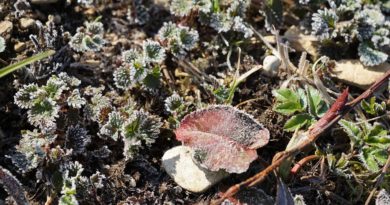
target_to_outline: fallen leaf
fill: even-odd
[[[267,144],[269,140],[269,131],[256,121],[249,115],[231,106],[217,105],[190,113],[182,120],[180,126],[175,132],[177,140],[182,141],[184,145],[192,148],[193,152],[193,159],[202,166],[212,171],[217,171],[222,169],[230,173],[241,173],[247,170],[251,162],[257,158],[256,149],[261,147]]]

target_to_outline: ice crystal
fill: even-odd
[[[178,95],[177,93],[173,93],[171,96],[165,99],[165,107],[166,111],[170,112],[171,113],[175,112],[182,104],[183,106],[183,98]]]
[[[113,75],[114,77],[115,85],[119,88],[124,90],[133,86],[135,82],[133,81],[132,80],[131,72],[129,68],[127,67],[121,66],[116,71],[115,70]]]
[[[53,142],[56,137],[55,135],[41,133],[36,130],[31,131],[27,130],[22,130],[22,137],[19,143],[16,147],[17,154],[10,156],[14,164],[20,168],[22,172],[26,172],[37,167],[44,159],[46,155],[45,147],[49,145]],[[21,157],[27,159],[23,164],[19,163]]]
[[[132,49],[122,52],[122,58],[123,62],[130,64],[134,62],[134,61],[138,61],[140,60],[142,56],[140,55],[139,51],[138,51],[134,49]]]
[[[165,51],[164,49],[158,42],[150,40],[146,40],[143,44],[143,55],[146,62],[159,63],[161,63],[164,59],[165,61]]]
[[[233,21],[231,17],[224,13],[213,13],[211,16],[210,23],[210,27],[211,27],[217,31],[218,33],[225,32],[229,31],[231,28],[233,24]]]
[[[28,115],[28,120],[31,124],[40,128],[44,130],[50,130],[55,128],[56,126],[55,120],[59,117],[58,112],[59,114],[59,107],[53,99],[47,98],[35,103],[34,104],[27,113]]]
[[[241,17],[237,16],[235,16],[233,22],[234,20],[233,29],[235,31],[240,32],[244,34],[244,38],[248,38],[252,36],[253,34],[253,33],[252,29],[245,25],[243,19]]]
[[[67,149],[68,148],[72,148],[74,154],[81,154],[85,153],[86,149],[86,147],[91,141],[91,136],[89,135],[87,130],[79,125],[75,125],[77,126],[72,126],[68,127],[66,134],[66,138],[65,140]]]
[[[130,24],[135,25],[143,25],[148,22],[149,22],[150,18],[149,9],[143,4],[143,0],[134,0],[128,10],[127,14],[127,18],[130,22]]]
[[[0,36],[0,53],[4,51],[6,47],[5,43],[6,43],[4,38]]]
[[[72,37],[69,43],[70,47],[74,50],[78,52],[91,51],[100,51],[103,46],[105,42],[103,38],[104,31],[103,24],[95,21],[96,22],[89,22],[85,23],[86,28],[82,27],[77,28],[77,33]]]
[[[194,4],[193,0],[172,0],[170,8],[171,13],[177,16],[185,16],[189,15],[189,14],[191,10],[194,6]]]
[[[121,130],[125,144],[124,149],[124,154],[127,159],[132,159],[140,147],[142,147],[142,143],[145,143],[148,147],[152,144],[158,136],[160,132],[160,128],[162,125],[159,118],[148,113],[142,110],[136,111],[122,124]]]
[[[335,28],[336,24],[338,20],[338,17],[336,13],[333,9],[324,8],[323,10],[318,10],[316,14],[315,12],[312,17],[312,34],[318,36],[321,40],[326,39],[332,37],[332,33]]]
[[[116,141],[119,137],[119,132],[123,124],[124,120],[120,113],[116,111],[112,111],[114,112],[109,113],[108,121],[102,126],[100,130],[99,135],[105,137],[107,136],[112,138],[112,139]]]
[[[34,104],[33,97],[34,93],[38,91],[38,86],[35,84],[30,84],[26,85],[23,85],[23,88],[18,91],[15,95],[14,98],[15,104],[22,108],[26,109],[31,108]]]
[[[388,56],[386,53],[382,52],[371,47],[369,43],[365,42],[361,42],[358,48],[358,53],[360,57],[360,60],[364,65],[369,66],[373,66],[381,64],[387,60]]]
[[[68,98],[67,97],[67,102],[70,107],[77,108],[79,109],[80,108],[86,103],[86,100],[82,97],[81,96],[79,90],[75,89],[75,91],[74,89]]]

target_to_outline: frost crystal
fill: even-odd
[[[172,0],[170,8],[171,13],[177,16],[181,16],[180,17],[189,15],[190,12],[194,5],[192,4],[194,4],[192,0]]]
[[[335,28],[336,24],[338,20],[338,17],[336,13],[333,9],[330,9],[324,8],[324,10],[318,10],[316,14],[315,12],[312,17],[312,34],[318,36],[321,40],[326,39],[332,37],[332,33]]]
[[[375,66],[381,64],[387,60],[388,56],[387,54],[373,48],[368,44],[370,43],[363,42],[359,45],[358,49],[358,53],[360,57],[360,60],[364,65],[369,66]]]
[[[165,51],[164,49],[158,42],[150,40],[146,40],[143,44],[143,52],[144,58],[146,62],[159,63],[161,63],[165,58]]]
[[[233,24],[233,21],[231,17],[224,13],[213,13],[211,16],[210,23],[210,27],[214,28],[218,33],[225,32],[229,31],[231,28]]]
[[[130,64],[137,60],[138,62],[141,58],[141,55],[140,54],[137,50],[133,49],[129,49],[131,50],[124,51],[122,54],[122,58],[123,62]]]
[[[159,118],[141,110],[140,111],[136,111],[128,118],[129,119],[122,124],[121,130],[125,144],[124,153],[127,160],[133,158],[136,153],[141,146],[142,142],[148,146],[152,144],[158,136],[160,132],[160,128],[162,125]]]
[[[149,9],[143,5],[142,0],[134,0],[128,10],[127,14],[127,18],[130,22],[130,24],[135,25],[143,25],[149,21],[150,19]]]
[[[131,73],[129,68],[125,67],[121,66],[123,67],[119,67],[114,73],[114,77],[115,85],[119,88],[124,90],[129,88],[133,86],[135,82],[133,82],[131,78],[132,78]]]
[[[22,108],[26,109],[30,108],[34,105],[33,98],[33,94],[38,91],[38,86],[35,84],[31,84],[27,85],[23,85],[23,88],[18,91],[15,95],[14,98],[15,104]]]
[[[28,120],[31,124],[40,128],[43,130],[50,130],[55,128],[56,126],[55,120],[59,117],[58,113],[59,111],[59,107],[56,103],[56,102],[49,98],[40,101],[34,104],[27,113],[28,115]]]
[[[170,112],[171,113],[175,112],[182,104],[183,106],[183,98],[178,95],[177,93],[173,93],[171,96],[166,99],[165,100],[165,107],[166,111]]]
[[[75,89],[75,91],[74,89],[69,97],[68,96],[67,102],[70,107],[77,108],[79,109],[80,108],[86,103],[86,100],[82,97],[81,96],[79,90]]]
[[[0,36],[0,53],[4,51],[6,47],[5,43],[5,39],[4,38]]]
[[[233,28],[234,31],[240,32],[244,34],[244,38],[248,38],[252,36],[253,34],[253,32],[251,28],[247,27],[244,23],[242,18],[238,16],[237,15],[234,19],[234,23]]]
[[[68,148],[72,148],[74,154],[83,154],[86,150],[86,146],[91,142],[91,138],[89,134],[88,136],[88,131],[84,128],[78,125],[74,126],[70,126],[67,130],[66,135],[66,147]]]
[[[122,116],[121,116],[119,112],[115,111],[110,113],[109,114],[108,120],[101,128],[99,133],[101,137],[102,136],[106,137],[106,136],[110,137],[114,140],[116,141],[117,140],[119,136],[119,132],[122,125],[124,121]]]
[[[103,46],[105,42],[103,38],[104,29],[103,28],[103,24],[99,22],[87,22],[86,24],[85,22],[86,28],[82,27],[77,28],[77,33],[72,37],[69,43],[70,47],[74,50],[78,52],[93,51],[100,51]]]

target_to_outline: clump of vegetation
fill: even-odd
[[[345,42],[347,44],[353,44],[354,42],[358,42],[358,53],[360,61],[367,66],[373,66],[381,64],[388,59],[388,55],[384,50],[386,46],[390,43],[390,25],[388,20],[386,20],[386,6],[379,1],[379,4],[368,3],[361,1],[349,1],[329,1],[329,6],[318,10],[312,14],[312,22],[311,24],[312,34],[318,36],[321,41],[325,44],[329,43],[329,41]],[[314,4],[310,2],[309,5]]]
[[[78,27],[77,30],[76,34],[72,37],[69,43],[70,47],[76,51],[78,52],[93,51],[100,51],[104,45],[105,41],[103,38],[104,30],[103,25],[102,23],[95,20],[95,21],[91,22],[87,22],[85,23],[85,27]]]
[[[250,204],[274,203],[299,204],[360,204],[373,202],[386,204],[389,199],[390,184],[388,171],[390,163],[389,112],[389,87],[381,86],[388,82],[390,73],[379,69],[370,77],[366,66],[386,65],[388,61],[388,45],[390,41],[389,3],[378,0],[298,1],[188,0],[153,1],[149,0],[119,1],[86,0],[64,1],[34,1],[18,0],[14,2],[0,2],[0,79],[0,185],[0,204],[58,204],[63,205],[92,204],[195,204],[203,203]],[[234,173],[215,188],[207,191],[208,197],[186,191],[160,167],[166,162],[160,159],[167,151],[179,146],[191,152],[187,162],[194,162],[206,173]],[[337,70],[350,63],[367,72],[367,82],[360,83],[355,79],[343,79]],[[277,181],[273,183],[261,183],[264,179]],[[218,189],[239,183],[226,190]]]

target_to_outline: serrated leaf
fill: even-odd
[[[390,147],[390,136],[387,135],[387,130],[385,130],[385,128],[379,124],[374,124],[367,134],[364,139],[365,143],[370,144],[368,145],[374,146],[380,148],[386,149]]]
[[[316,117],[320,117],[321,116],[325,113],[328,108],[327,109],[326,104],[322,99],[322,97],[318,90],[314,89],[314,88],[309,86],[309,87],[306,88],[307,98],[308,105],[310,114]]]
[[[181,141],[184,145],[192,148],[193,152],[193,158],[202,166],[212,171],[225,170],[230,173],[240,173],[245,172],[248,168],[250,163],[257,158],[256,149],[261,147],[267,144],[269,140],[269,131],[256,121],[249,115],[244,112],[229,106],[215,105],[204,109],[193,112],[184,117],[180,124],[179,128],[175,132],[177,140]]]
[[[273,93],[277,101],[275,106],[274,109],[275,111],[281,113],[281,114],[290,115],[296,112],[304,110],[304,102],[302,101],[299,93],[294,91],[290,89],[280,89],[278,90],[274,90]]]
[[[339,123],[342,127],[349,137],[353,145],[361,144],[360,143],[361,139],[362,141],[361,134],[362,136],[362,131],[357,125],[352,122],[343,119],[339,121]]]
[[[299,129],[306,125],[311,125],[314,120],[312,116],[308,114],[304,113],[302,114],[298,114],[293,116],[285,123],[284,128],[287,131],[294,131],[297,129]]]
[[[368,170],[373,171],[371,172],[376,172],[380,170],[380,166],[387,162],[386,161],[388,157],[387,151],[382,149],[371,147],[366,147],[363,147],[361,153],[361,159],[364,164]]]

